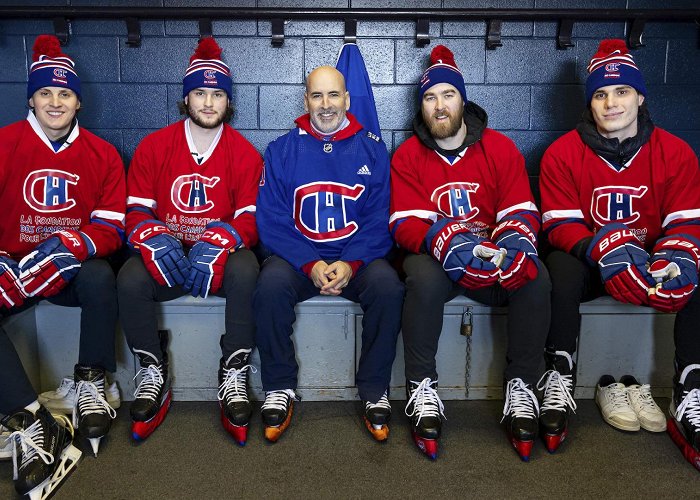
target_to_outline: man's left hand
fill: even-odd
[[[346,287],[352,277],[353,273],[351,266],[346,261],[335,261],[327,266],[323,273],[327,277],[328,281],[321,289],[321,295],[332,295],[336,296],[342,294],[342,289]]]

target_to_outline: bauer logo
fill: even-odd
[[[210,178],[197,174],[179,176],[172,184],[171,193],[171,200],[174,206],[179,210],[185,213],[198,213],[208,211],[214,207],[214,203],[209,198],[208,189],[212,188],[219,182],[220,178],[216,177]]]
[[[42,169],[30,173],[25,180],[23,188],[23,194],[25,202],[32,208],[40,212],[58,212],[68,210],[76,205],[76,201],[70,197],[69,187],[78,185],[79,176],[65,171],[46,169]]]
[[[294,203],[294,216],[296,228],[307,238],[314,241],[325,242],[338,240],[349,237],[357,231],[359,227],[356,221],[357,215],[356,202],[365,190],[365,186],[358,184],[352,186],[329,182],[317,182],[301,186],[295,190]]]
[[[437,207],[440,212],[446,217],[459,220],[469,220],[475,217],[479,213],[479,209],[473,205],[472,195],[477,192],[479,185],[478,183],[461,182],[463,183],[451,183],[445,184],[435,189],[431,196],[431,200]]]
[[[61,68],[55,68],[53,71],[54,76],[55,76],[59,78],[66,78],[66,70]]]
[[[628,186],[604,186],[594,190],[591,202],[591,215],[596,223],[603,226],[611,222],[617,222],[627,224],[637,221],[640,217],[640,213],[634,210],[634,203],[645,195],[648,190],[647,186],[632,187]]]

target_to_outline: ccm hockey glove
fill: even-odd
[[[229,254],[242,246],[242,239],[234,228],[228,223],[218,221],[209,223],[197,242],[190,251],[188,257],[191,265],[191,269],[183,287],[195,297],[199,296],[206,298],[210,292],[215,293],[220,289],[223,283],[224,271]]]
[[[147,220],[138,224],[128,237],[128,243],[130,247],[140,252],[146,268],[157,283],[163,286],[173,287],[177,285],[183,285],[190,270],[190,264],[185,255],[181,242],[171,234],[165,225],[156,220]]]
[[[656,243],[649,270],[652,276],[658,283],[655,289],[651,289],[648,297],[650,305],[661,312],[677,312],[683,309],[692,296],[698,284],[698,275],[700,256],[700,249],[695,239],[689,236],[678,234],[661,239]]]
[[[20,306],[24,301],[26,295],[19,280],[20,273],[18,264],[12,259],[8,253],[0,251],[0,306],[8,309]]]
[[[490,260],[497,259],[501,256],[501,249],[486,239],[473,234],[465,223],[449,219],[440,219],[430,227],[425,238],[425,243],[432,256],[441,263],[449,278],[465,288],[474,289],[490,286],[496,283],[499,277],[499,268]]]
[[[497,246],[506,250],[506,254],[500,266],[500,283],[505,289],[515,290],[537,277],[539,261],[536,247],[537,239],[530,226],[520,219],[512,219],[503,222],[493,230],[491,239]]]
[[[592,265],[598,265],[607,292],[618,301],[637,305],[648,304],[648,290],[656,284],[647,269],[648,253],[643,249],[640,242],[629,228],[621,223],[610,223],[600,229],[591,242],[587,251],[587,256]]]
[[[57,294],[73,279],[80,269],[82,262],[95,254],[95,248],[92,242],[84,233],[74,230],[63,230],[52,234],[52,236],[37,246],[34,251],[23,258],[19,263],[20,271],[19,279],[27,296],[38,296],[49,297]]]

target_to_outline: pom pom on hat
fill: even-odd
[[[619,39],[607,39],[601,41],[597,51],[591,60],[587,68],[589,74],[586,81],[586,98],[589,105],[595,91],[600,88],[611,85],[628,85],[634,88],[641,94],[646,96],[647,93],[643,77],[624,41]]]
[[[183,80],[183,98],[187,96],[190,91],[199,88],[215,88],[223,90],[227,93],[229,100],[232,98],[232,82],[230,68],[221,59],[222,49],[212,37],[207,37],[200,40],[198,45],[194,53],[190,59],[190,63]]]
[[[27,91],[27,99],[31,98],[36,91],[45,87],[60,87],[67,88],[75,92],[80,100],[81,96],[81,85],[80,80],[75,70],[75,63],[70,57],[63,53],[58,38],[53,35],[39,35],[33,46],[33,62],[30,67]]]
[[[447,83],[455,87],[460,93],[465,104],[467,101],[463,75],[457,66],[452,51],[444,45],[439,45],[433,48],[430,57],[431,66],[426,69],[422,76],[420,81],[419,98],[422,101],[423,96],[426,91],[433,86],[440,83]]]

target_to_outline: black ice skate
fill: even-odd
[[[688,365],[680,374],[676,372],[674,379],[674,386],[670,409],[670,416],[667,426],[668,433],[681,450],[684,456],[696,469],[700,470],[700,364]]]
[[[167,353],[163,355],[163,361],[159,361],[156,356],[148,352],[134,349],[139,357],[141,368],[135,377],[141,376],[141,380],[134,393],[135,399],[130,408],[130,412],[132,419],[132,438],[138,441],[144,440],[150,436],[164,420],[171,404],[172,396],[168,371]]]
[[[387,390],[375,404],[368,401],[363,402],[365,406],[363,419],[366,426],[376,441],[384,441],[388,440],[389,430],[388,424],[391,417],[391,406],[388,397],[388,391]]]
[[[576,366],[573,362],[570,354],[565,351],[545,351],[545,359],[547,370],[538,382],[537,389],[543,391],[543,399],[539,419],[540,433],[547,449],[551,453],[555,452],[568,435],[568,418],[570,413],[575,412],[577,406],[573,397],[576,380]]]
[[[74,371],[74,378],[76,385],[76,394],[72,416],[72,423],[82,436],[89,440],[94,456],[97,456],[100,440],[107,434],[110,429],[112,421],[116,416],[116,412],[106,400],[105,391],[105,370],[100,368],[93,368],[76,364]]]
[[[519,378],[509,380],[505,386],[505,401],[502,420],[505,424],[509,440],[523,461],[528,461],[537,432],[538,424],[539,405],[530,385],[526,384]]]
[[[4,418],[0,423],[11,432],[9,439],[12,443],[13,477],[16,491],[21,495],[28,495],[31,500],[44,500],[55,492],[76,466],[81,456],[81,451],[72,445],[73,429],[70,420],[64,415],[53,416],[42,405],[34,415],[29,410],[21,410]]]
[[[432,381],[428,377],[419,382],[413,381],[406,381],[407,401],[405,412],[410,419],[412,436],[419,449],[431,459],[436,460],[438,449],[438,440],[440,436],[442,419],[446,419],[444,412],[444,406],[437,393],[437,381]]]
[[[264,434],[266,439],[271,442],[276,442],[289,425],[293,414],[294,402],[299,400],[294,391],[290,389],[266,392],[265,400],[261,408],[262,419],[265,427]]]
[[[237,444],[242,446],[246,444],[249,421],[252,411],[252,407],[249,400],[247,391],[248,387],[248,371],[257,372],[254,366],[247,364],[252,349],[240,349],[231,354],[227,360],[221,359],[218,375],[219,385],[218,397],[221,410],[221,422],[226,431],[233,437]]]

